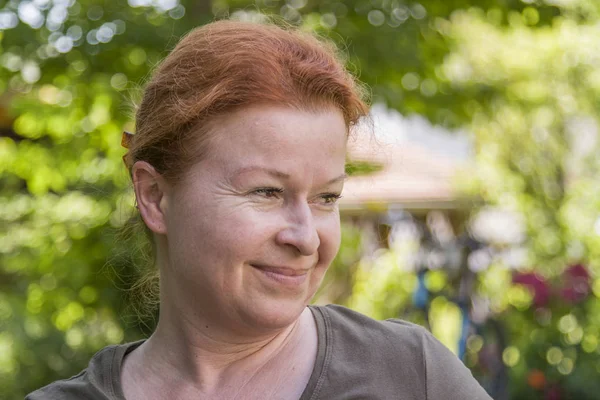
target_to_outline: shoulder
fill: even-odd
[[[115,358],[123,357],[130,348],[135,347],[137,342],[120,345],[113,345],[103,348],[94,355],[85,369],[76,375],[70,378],[56,381],[33,392],[26,396],[25,400],[51,400],[58,399],[62,400],[81,399],[99,400],[118,399],[118,395],[115,391],[113,385],[115,377],[118,373],[118,369],[115,365],[120,366],[120,361]]]
[[[452,361],[460,361],[448,348],[441,343],[426,329],[419,325],[399,319],[390,319],[379,321],[351,309],[338,305],[314,306],[322,315],[327,322],[328,327],[334,334],[336,340],[351,341],[354,346],[366,345],[370,347],[385,344],[387,351],[391,348],[399,348],[406,352],[411,352],[416,357],[425,362],[442,353]]]
[[[405,350],[409,349],[414,350],[420,353],[423,345],[427,338],[431,336],[427,330],[420,326],[409,322],[398,319],[391,319],[383,321],[379,321],[360,313],[342,306],[336,305],[327,305],[329,306],[316,307],[323,315],[325,320],[329,322],[330,328],[335,334],[338,339],[351,340],[355,345],[361,343],[371,346],[382,343],[396,347],[401,347]]]
[[[29,394],[25,398],[25,400],[60,399],[75,399],[82,394],[79,387],[84,379],[87,370],[83,370],[78,374],[68,379],[59,380],[51,383]]]
[[[409,322],[397,319],[378,321],[342,306],[329,305],[321,307],[315,307],[323,316],[329,339],[327,345],[331,347],[332,357],[338,366],[331,365],[333,369],[343,366],[338,375],[354,374],[354,381],[365,380],[366,375],[374,375],[374,388],[389,388],[392,393],[405,393],[407,398],[421,398],[424,394],[429,399],[459,400],[457,399],[489,400],[490,398],[473,377],[469,369],[447,348],[423,327]],[[354,363],[357,367],[355,372],[351,367]]]
[[[339,305],[329,305],[318,308],[323,315],[330,340],[329,344],[339,359],[343,358],[347,360],[359,359],[363,362],[391,366],[399,366],[400,370],[410,365],[411,373],[417,373],[423,379],[427,367],[428,353],[435,353],[440,350],[435,339],[426,329],[418,325],[399,319],[392,319],[381,321],[376,320],[358,312]],[[441,343],[442,351],[446,351],[452,355]]]

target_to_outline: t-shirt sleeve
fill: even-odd
[[[462,361],[432,335],[423,328],[423,361],[425,365],[426,380],[427,400],[493,400],[476,380],[470,371],[462,362]]]

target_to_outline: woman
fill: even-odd
[[[31,394],[28,399],[230,399],[485,399],[489,398],[458,359],[421,327],[397,320],[379,322],[339,306],[307,307],[340,245],[340,227],[337,203],[343,188],[346,145],[349,131],[368,111],[355,82],[335,56],[334,50],[308,35],[268,25],[223,21],[200,27],[184,38],[160,66],[147,87],[136,118],[136,134],[129,138],[127,160],[141,217],[153,236],[160,275],[160,316],[156,330],[148,340],[105,348],[94,356],[86,370],[69,380],[56,382]]]

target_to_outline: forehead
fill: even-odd
[[[207,145],[206,157],[228,164],[251,163],[288,163],[292,161],[324,162],[331,159],[337,161],[340,157],[345,158],[347,130],[342,112],[334,108],[324,108],[318,111],[306,111],[285,107],[262,105],[242,109],[215,119],[210,124],[210,139]]]

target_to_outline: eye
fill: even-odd
[[[321,196],[322,202],[324,204],[329,205],[335,205],[342,196],[339,194],[335,193],[326,193]]]
[[[264,188],[260,188],[253,191],[252,193],[255,194],[259,195],[266,198],[278,198],[283,192],[283,190],[279,188],[270,187],[266,187]]]

